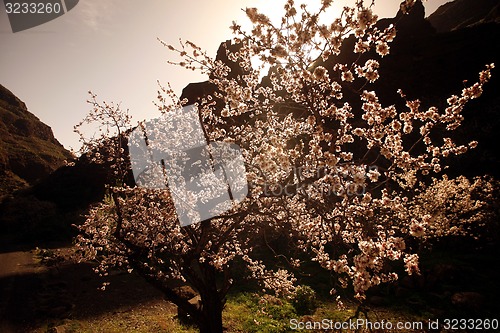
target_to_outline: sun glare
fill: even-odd
[[[249,8],[254,7],[258,9],[259,13],[265,14],[276,27],[281,26],[281,21],[284,14],[285,13],[284,6],[287,1],[283,0],[267,1],[260,0],[258,1],[253,1],[244,5]],[[338,18],[341,12],[342,6],[342,2],[334,2],[330,8],[326,12],[322,14],[319,23],[324,24],[331,23],[334,19]],[[300,15],[301,11],[300,6],[303,2],[307,5],[306,10],[311,13],[318,12],[321,6],[321,1],[311,1],[309,2],[297,1],[295,5]],[[253,57],[251,60],[253,68],[255,69],[259,68],[261,78],[267,74],[270,66],[267,64],[263,66],[263,62],[257,57]],[[250,32],[253,28],[252,22],[245,17],[237,22],[241,26],[244,31]],[[315,50],[311,50],[311,58],[315,59],[320,56],[320,51]]]

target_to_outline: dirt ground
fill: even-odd
[[[94,272],[90,263],[78,263],[71,259],[71,246],[49,250],[25,249],[2,250],[0,254],[0,333],[10,333],[39,331],[41,327],[48,327],[55,326],[66,319],[77,320],[84,320],[106,314],[121,313],[134,310],[146,304],[160,306],[172,315],[176,310],[174,305],[164,300],[161,294],[139,277],[134,274],[118,271],[112,272],[106,277],[101,277]],[[110,282],[105,291],[101,290],[103,282]]]

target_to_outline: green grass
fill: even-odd
[[[253,293],[242,293],[229,297],[224,316],[224,321],[228,327],[232,327],[235,332],[242,332],[255,333],[259,332],[266,333],[291,332],[289,329],[289,323],[290,319],[298,317],[291,303],[286,300],[267,295],[260,295]]]
[[[297,331],[290,328],[290,319],[306,321],[320,321],[324,319],[329,319],[335,322],[341,322],[346,321],[355,314],[356,307],[352,304],[348,305],[347,309],[339,310],[333,301],[318,301],[318,307],[313,314],[305,316],[298,315],[291,303],[287,300],[269,295],[247,292],[229,295],[223,315],[224,325],[227,333],[288,333]],[[151,304],[146,304],[133,308],[119,310],[96,317],[76,320],[67,319],[62,321],[48,323],[33,332],[40,333],[47,333],[56,332],[55,327],[64,327],[64,333],[123,333],[127,332],[140,333],[193,333],[198,332],[195,327],[182,326],[176,318],[176,307],[168,302],[158,301]],[[383,319],[394,323],[398,321],[422,321],[426,319],[401,311],[396,308],[379,308],[368,313],[370,321],[379,321]],[[364,318],[362,314],[360,318]]]

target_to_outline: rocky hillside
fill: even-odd
[[[63,147],[55,138],[50,127],[43,123],[34,115],[28,111],[26,105],[4,86],[0,85],[0,198],[14,190],[33,184],[47,176],[63,164],[64,160],[72,158],[72,154]]]
[[[428,19],[438,32],[444,32],[456,30],[461,28],[474,26],[479,24],[493,22],[500,23],[500,0],[454,0],[456,1],[449,2],[439,7]]]

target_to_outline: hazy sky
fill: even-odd
[[[135,120],[152,118],[158,116],[152,101],[156,98],[157,79],[163,84],[170,83],[178,95],[188,83],[202,81],[206,78],[198,74],[167,64],[166,60],[176,60],[175,56],[157,42],[157,37],[176,46],[179,38],[191,40],[214,56],[221,41],[232,38],[229,26],[234,19],[240,24],[247,22],[241,8],[256,7],[275,18],[281,10],[284,0],[111,0],[80,0],[79,4],[65,15],[40,26],[13,34],[4,9],[0,4],[0,83],[10,90],[26,103],[29,110],[52,128],[57,139],[67,148],[79,148],[78,138],[73,132],[73,126],[79,122],[89,110],[87,91],[92,90],[101,100],[121,102],[122,107],[129,108]],[[375,10],[382,17],[394,17],[399,7],[400,0],[379,0]],[[430,0],[425,3],[427,16],[446,0]],[[348,0],[336,1],[339,8]],[[296,0],[297,3],[308,2]]]

